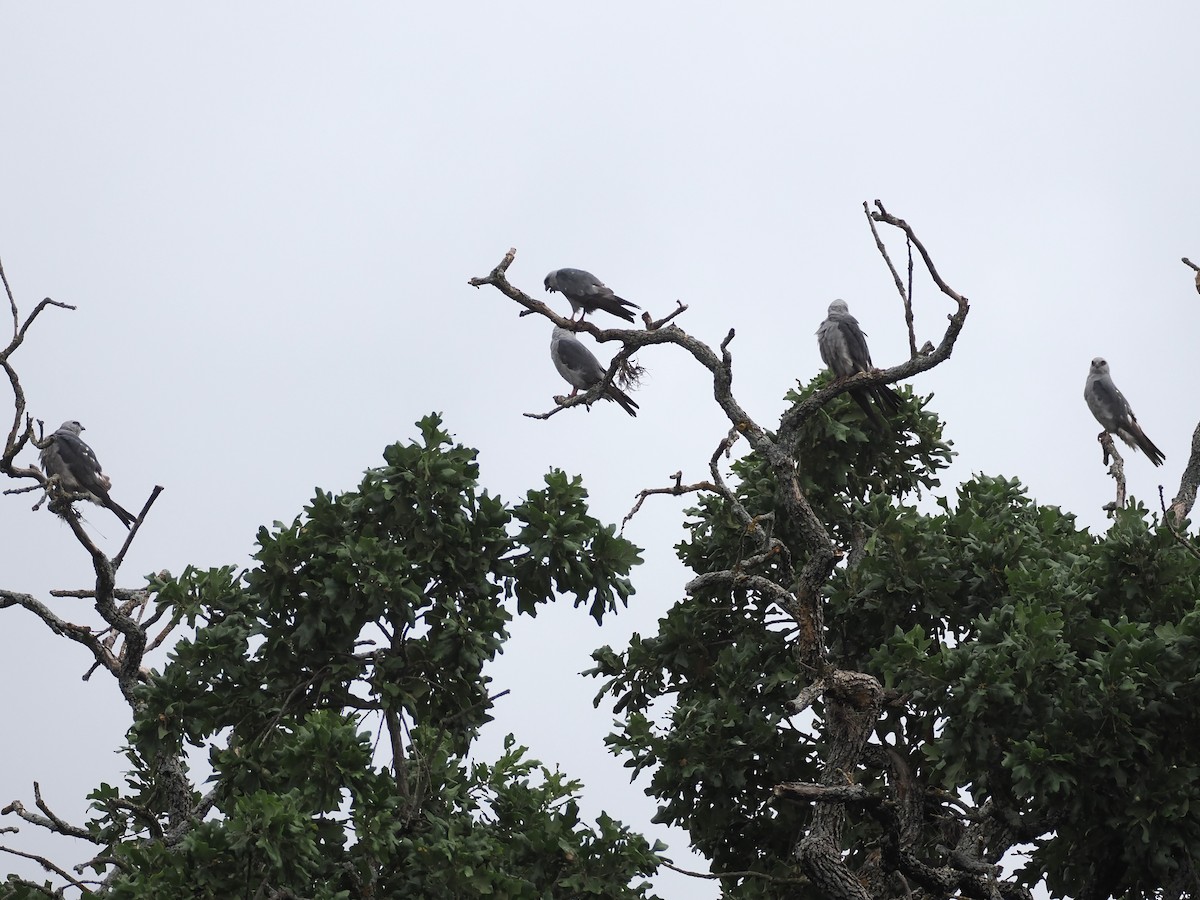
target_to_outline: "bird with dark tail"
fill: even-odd
[[[551,341],[551,358],[560,375],[574,388],[570,396],[575,396],[579,390],[588,390],[603,379],[606,371],[595,356],[569,331],[560,327],[554,327]],[[616,402],[630,415],[636,417],[638,406],[629,396],[611,383],[603,392],[605,399]]]
[[[549,272],[544,281],[545,289],[551,293],[560,292],[568,299],[572,308],[572,318],[582,310],[581,320],[589,313],[601,310],[633,323],[636,319],[630,309],[640,309],[637,305],[618,296],[595,276],[584,270],[572,268],[564,268]]]
[[[57,477],[59,487],[66,493],[80,495],[94,503],[110,509],[129,528],[137,518],[110,498],[111,480],[105,475],[95,454],[88,444],[79,436],[84,427],[77,420],[67,420],[50,436],[49,443],[41,451],[39,458],[48,476]]]
[[[1089,408],[1105,432],[1115,434],[1131,447],[1142,450],[1155,466],[1161,466],[1166,456],[1146,435],[1138,423],[1127,400],[1113,382],[1109,373],[1109,365],[1103,357],[1096,357],[1091,361],[1089,373],[1085,386],[1084,396]]]
[[[864,334],[856,318],[849,313],[847,302],[839,299],[829,304],[827,317],[816,331],[821,357],[838,380],[874,370]],[[851,390],[850,395],[871,422],[880,430],[886,430],[886,425],[875,410],[875,404],[887,414],[896,413],[902,406],[902,400],[898,393],[887,385],[880,384]]]

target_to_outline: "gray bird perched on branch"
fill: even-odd
[[[99,461],[91,448],[81,439],[80,434],[84,427],[77,420],[67,420],[52,434],[46,447],[42,449],[39,458],[48,476],[57,476],[59,486],[64,492],[83,495],[92,502],[108,508],[115,513],[126,527],[130,528],[136,517],[112,500],[108,493],[111,487],[111,481],[102,471]]]
[[[874,370],[864,333],[859,326],[857,319],[849,313],[847,303],[839,298],[830,304],[827,317],[816,331],[821,358],[839,380],[864,372],[870,372]],[[871,397],[886,413],[894,413],[900,409],[902,401],[896,391],[886,385],[882,384],[864,388],[857,388],[849,392],[871,422],[882,429],[884,425],[870,402]]]
[[[575,396],[579,390],[588,390],[603,379],[606,371],[596,358],[570,331],[556,326],[553,331],[551,342],[551,358],[560,375],[574,388],[570,396]],[[636,417],[638,404],[612,383],[605,388],[603,395],[606,399],[619,403],[628,414]]]
[[[633,323],[636,316],[629,310],[641,307],[615,295],[613,291],[591,273],[576,268],[563,268],[549,273],[544,280],[545,289],[550,292],[562,292],[572,307],[572,318],[582,310],[581,320],[587,313],[602,310]]]
[[[1166,457],[1146,435],[1138,423],[1127,400],[1113,382],[1109,373],[1109,365],[1104,358],[1098,357],[1091,361],[1089,374],[1085,386],[1084,396],[1090,410],[1106,432],[1115,434],[1131,447],[1142,450],[1155,466],[1161,466]]]

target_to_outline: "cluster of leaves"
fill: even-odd
[[[260,532],[254,567],[239,575],[229,567],[152,580],[158,601],[183,614],[195,635],[178,643],[163,671],[153,673],[141,693],[128,751],[132,769],[125,791],[104,785],[93,796],[93,829],[119,873],[112,897],[186,896],[433,897],[645,896],[661,849],[604,815],[594,825],[581,821],[577,801],[581,785],[528,759],[510,737],[503,757],[491,765],[464,761],[492,706],[485,666],[501,650],[514,609],[529,615],[562,593],[600,620],[633,593],[628,576],[639,550],[589,515],[581,482],[556,471],[513,507],[479,489],[476,451],[453,443],[436,416],[419,422],[421,441],[387,447],[384,466],[367,471],[358,489],[335,496],[319,491],[301,519]],[[208,749],[212,811],[203,822],[180,821],[178,809],[194,807],[202,798],[185,780],[166,777],[190,747]],[[169,796],[181,784],[188,797]]]
[[[882,570],[899,568],[886,552],[863,566],[872,573],[842,599],[854,608],[869,596],[871,605],[909,607],[913,616],[874,652],[874,667],[887,681],[911,692],[912,705],[938,734],[920,747],[930,782],[1011,809],[1049,835],[1039,839],[1024,871],[1027,882],[1045,881],[1058,896],[1076,896],[1086,884],[1095,896],[1154,897],[1165,886],[1200,887],[1194,849],[1200,846],[1200,768],[1191,749],[1200,732],[1200,561],[1165,528],[1154,528],[1146,508],[1135,505],[1120,512],[1103,537],[1075,529],[1072,517],[1029,500],[1015,481],[980,478],[960,491],[956,510],[914,521],[909,532],[941,566],[928,568],[941,587],[904,575],[889,577]],[[912,558],[914,547],[891,544],[897,553]],[[917,600],[931,597],[937,605],[918,611]]]
[[[677,603],[660,622],[657,636],[635,636],[624,654],[606,646],[595,652],[592,675],[606,679],[596,703],[609,694],[624,717],[622,730],[607,739],[612,752],[626,755],[634,773],[653,770],[648,792],[660,801],[659,821],[681,825],[718,870],[757,870],[777,878],[789,878],[792,845],[807,819],[807,809],[770,804],[771,789],[780,782],[817,779],[823,751],[821,740],[788,716],[788,703],[808,680],[795,654],[789,619],[751,591],[702,591]],[[874,526],[892,511],[890,497],[937,485],[936,473],[950,457],[938,420],[911,396],[898,422],[912,437],[901,447],[881,441],[849,397],[840,397],[806,423],[797,441],[797,457],[806,496],[834,533],[850,536],[860,521]],[[697,574],[732,569],[759,548],[722,498],[706,495],[690,513],[689,537],[676,548],[681,559]],[[733,463],[737,498],[751,516],[771,516],[778,510],[777,487],[763,462],[751,454]],[[806,550],[782,514],[774,520],[774,535],[787,544],[797,567]],[[772,882],[750,879],[737,888],[737,896],[775,896],[782,888]],[[796,404],[824,385],[827,375],[788,398]],[[760,572],[780,579],[782,563],[766,564]]]
[[[857,549],[830,582],[824,618],[832,663],[875,675],[892,693],[864,767],[853,780],[884,795],[897,759],[926,797],[920,850],[932,861],[941,860],[963,830],[957,797],[969,797],[1009,823],[1008,837],[1034,843],[1022,876],[1031,884],[1043,880],[1057,896],[1148,897],[1168,885],[1198,886],[1192,851],[1200,845],[1199,773],[1191,747],[1200,736],[1200,654],[1200,561],[1138,506],[1123,511],[1103,537],[1092,535],[1059,509],[1035,504],[1016,481],[980,476],[959,488],[954,504],[943,498],[915,506],[921,492],[933,490],[949,455],[937,418],[909,393],[893,441],[881,441],[850,402],[836,402],[807,422],[796,443],[798,472],[809,500],[838,542]],[[600,696],[613,696],[624,721],[608,742],[635,772],[652,771],[647,792],[661,801],[661,820],[681,824],[720,870],[748,870],[783,879],[809,809],[769,803],[772,787],[780,782],[820,780],[824,726],[810,717],[788,718],[788,703],[813,677],[800,666],[787,619],[754,591],[710,589],[682,600],[661,620],[658,635],[636,637],[627,652],[599,649],[592,674],[605,679]],[[734,567],[756,551],[745,528],[718,497],[702,500],[678,555],[697,575]],[[780,510],[769,471],[751,455],[734,465],[738,497],[751,515],[768,517]],[[853,865],[879,855],[880,825],[864,813],[852,816],[844,839]],[[763,877],[726,880],[728,896],[815,896]],[[799,561],[805,550],[779,513],[773,531]],[[760,572],[780,580],[784,567],[767,563]],[[820,380],[790,397],[796,403],[821,384]]]

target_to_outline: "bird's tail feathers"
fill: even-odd
[[[880,417],[869,398],[868,392],[864,389],[854,389],[849,392],[852,398],[862,410],[867,418],[876,429],[883,432],[887,432],[887,427],[884,421]]]
[[[127,529],[131,529],[132,525],[136,520],[137,517],[132,514],[114,501],[109,497],[104,505],[116,514]]]
[[[1115,432],[1125,444],[1136,450],[1140,450],[1147,455],[1154,466],[1161,466],[1165,459],[1165,455],[1145,434],[1135,420],[1129,428],[1119,427]]]
[[[1161,466],[1165,460],[1165,455],[1145,434],[1135,422],[1135,429],[1134,434],[1137,444],[1155,466]]]
[[[596,307],[599,308],[631,323],[636,321],[635,314],[630,310],[635,309],[641,309],[638,305],[614,295],[603,299]]]
[[[877,401],[884,410],[888,413],[896,413],[903,407],[903,401],[899,393],[885,383],[874,387],[874,395]]]
[[[617,402],[629,415],[636,417],[639,406],[632,398],[615,386],[610,386],[606,392],[607,399]]]

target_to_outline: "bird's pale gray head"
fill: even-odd
[[[1101,357],[1096,357],[1091,362],[1091,372],[1097,375],[1107,375],[1109,372],[1109,366],[1106,360]]]
[[[67,420],[62,423],[58,430],[61,431],[66,431],[74,434],[79,435],[84,428],[78,420]]]
[[[556,270],[549,273],[544,280],[544,288],[551,293],[557,291],[557,270]]]
[[[844,314],[848,314],[848,305],[846,301],[838,299],[829,304],[828,313],[831,315]]]

